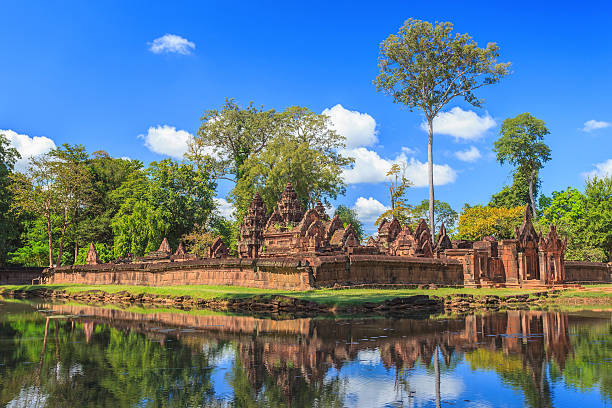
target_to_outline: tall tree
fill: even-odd
[[[263,107],[257,108],[251,101],[246,108],[242,108],[232,99],[227,99],[220,109],[213,109],[205,111],[202,117],[202,123],[195,138],[189,142],[189,150],[186,156],[195,163],[207,163],[211,157],[215,165],[217,176],[236,182],[241,179],[243,174],[242,165],[253,154],[257,154],[263,150],[276,128],[278,116],[274,110],[264,110]]]
[[[122,204],[121,200],[112,193],[123,185],[122,184],[135,174],[144,171],[142,161],[114,158],[104,151],[93,152],[88,164],[88,169],[90,174],[88,190],[91,198],[88,206],[83,209],[82,217],[77,225],[78,235],[84,243],[102,243],[109,247],[113,246],[114,239],[112,225],[112,219],[119,210]]]
[[[493,207],[498,207],[511,208],[519,206],[524,206],[530,203],[528,176],[519,172],[514,172],[512,184],[504,186],[500,192],[492,195],[489,205]],[[537,196],[539,188],[539,179],[533,186],[534,192],[534,196]]]
[[[390,168],[385,175],[389,180],[389,185],[388,185],[391,208],[390,209],[382,213],[375,222],[375,225],[379,225],[384,219],[388,219],[397,218],[401,224],[409,224],[413,222],[412,215],[412,206],[407,201],[405,197],[406,192],[409,187],[412,186],[412,182],[405,176],[405,168],[402,168],[399,164],[395,163]]]
[[[292,183],[304,207],[312,206],[319,199],[325,202],[345,192],[345,185],[341,175],[342,169],[352,164],[353,160],[342,155],[339,150],[343,148],[345,138],[331,129],[329,116],[313,113],[306,108],[294,106],[288,108],[279,115],[278,133],[270,139],[264,149],[257,154],[252,154],[243,164],[243,173],[229,197],[236,203],[238,220],[244,213],[256,191],[260,192],[268,210],[271,211],[288,182]]]
[[[113,218],[112,224],[114,233],[114,252],[117,257],[131,254],[140,256],[157,249],[163,238],[167,237],[171,244],[176,247],[181,236],[188,234],[198,226],[207,226],[214,209],[213,197],[216,186],[214,179],[206,168],[184,163],[178,163],[168,159],[152,163],[146,172],[135,172],[116,190],[112,191],[113,199],[123,204]]]
[[[550,133],[546,127],[545,122],[532,116],[528,113],[524,113],[515,117],[504,120],[500,130],[500,137],[494,144],[494,150],[497,155],[497,161],[502,165],[507,162],[515,166],[515,173],[526,179],[529,187],[529,200],[534,219],[537,218],[537,210],[535,202],[535,196],[539,170],[543,167],[544,163],[550,160],[550,148],[543,141],[544,136]]]
[[[454,97],[460,97],[473,106],[480,107],[483,101],[476,97],[474,91],[483,86],[496,83],[509,72],[510,63],[498,63],[499,47],[494,43],[488,43],[485,48],[479,48],[469,35],[454,33],[452,23],[444,22],[433,25],[428,22],[408,18],[397,34],[391,35],[381,43],[381,55],[379,59],[379,75],[374,82],[378,90],[393,96],[394,102],[406,105],[411,110],[420,109],[426,117],[428,129],[429,227],[434,228],[433,127],[434,118]]]
[[[15,148],[10,147],[9,141],[4,135],[0,134],[0,265],[5,264],[10,242],[16,233],[15,229],[15,220],[11,213],[12,193],[8,190],[11,182],[10,176],[13,171],[15,163],[21,157]]]
[[[66,144],[61,147],[54,149],[47,153],[30,159],[27,174],[17,173],[12,176],[11,189],[14,195],[13,205],[18,211],[30,213],[45,218],[47,227],[49,266],[60,265],[63,259],[64,238],[68,229],[77,217],[77,213],[84,205],[87,198],[88,172],[85,166],[87,154],[83,146],[77,145],[73,146]],[[53,233],[55,216],[60,218],[58,252],[57,257],[54,257]]]
[[[12,182],[10,188],[14,197],[12,205],[15,210],[20,213],[30,213],[44,218],[46,223],[46,229],[48,241],[48,254],[49,268],[54,266],[52,226],[52,218],[56,213],[58,206],[58,190],[56,181],[57,177],[53,171],[52,158],[48,153],[37,157],[31,157],[27,174],[23,173],[14,173],[12,176]]]
[[[56,176],[56,186],[59,209],[62,219],[57,260],[57,264],[61,266],[65,238],[67,230],[72,226],[76,226],[80,216],[89,200],[89,172],[87,166],[88,155],[83,146],[79,145],[73,145],[64,144],[63,146],[52,150],[49,154],[52,159],[51,164],[51,170]],[[75,232],[74,237],[75,248],[74,249],[74,258],[76,259],[78,253],[79,243],[79,236]]]

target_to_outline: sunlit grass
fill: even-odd
[[[414,289],[368,289],[364,288],[346,289],[322,289],[303,291],[273,290],[233,286],[221,286],[193,285],[158,287],[144,286],[56,284],[58,285],[14,285],[0,286],[0,288],[15,290],[33,290],[42,288],[57,290],[64,290],[71,293],[99,290],[109,293],[125,291],[133,295],[148,294],[175,297],[188,295],[194,298],[209,300],[214,299],[229,299],[244,298],[259,295],[265,296],[278,295],[284,295],[319,303],[339,306],[371,302],[380,302],[389,299],[420,294],[442,296],[458,294],[469,294],[482,296],[489,295],[496,295],[503,296],[530,293],[534,290],[514,289],[486,289],[464,288]]]

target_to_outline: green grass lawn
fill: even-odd
[[[390,299],[420,294],[442,296],[461,294],[468,294],[480,296],[491,295],[503,296],[534,293],[541,290],[496,288],[452,288],[426,289],[368,289],[364,288],[346,289],[323,289],[304,291],[276,290],[229,286],[192,285],[160,287],[117,285],[85,285],[58,284],[54,285],[10,285],[0,286],[0,290],[5,289],[32,290],[40,288],[62,290],[72,293],[93,290],[100,290],[110,293],[125,291],[135,295],[140,294],[149,294],[173,297],[189,295],[194,298],[207,299],[228,299],[243,298],[258,295],[284,295],[328,305],[347,306],[368,302],[378,303]],[[612,305],[612,284],[586,286],[587,291],[572,289],[563,290],[558,299],[581,298],[609,298]]]
[[[0,287],[7,289],[31,290],[41,288],[61,290],[65,290],[72,293],[93,290],[100,290],[110,293],[126,291],[132,294],[152,294],[172,297],[188,295],[194,298],[208,299],[222,299],[243,298],[258,295],[284,295],[328,305],[347,306],[367,302],[381,302],[388,299],[419,294],[442,296],[458,294],[489,295],[504,295],[526,294],[534,291],[525,289],[486,289],[464,288],[441,288],[433,290],[425,289],[337,289],[323,289],[304,291],[293,291],[275,290],[230,286],[216,286],[194,285],[159,287],[119,285],[76,285],[59,284],[55,285],[8,285]]]

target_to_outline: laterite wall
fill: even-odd
[[[566,282],[611,282],[612,264],[588,262],[565,261],[565,268]]]
[[[300,261],[282,258],[271,260],[262,259],[258,260],[247,259],[225,258],[180,262],[125,264],[79,265],[56,268],[48,282],[55,284],[67,283],[82,284],[108,284],[154,286],[189,285],[228,285],[275,289],[306,289],[310,288],[308,269],[302,268]]]
[[[339,256],[319,257],[313,264],[314,283],[318,286],[332,286],[336,283],[343,284],[424,284],[463,285],[463,270],[462,265],[459,261],[447,259],[419,258],[413,258],[379,255],[352,255],[350,256]]]
[[[30,268],[8,267],[0,267],[0,285],[28,285],[32,283],[32,280],[37,278],[41,276],[43,268]]]

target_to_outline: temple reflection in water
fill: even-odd
[[[135,406],[434,406],[449,403],[461,406],[477,401],[485,406],[496,406],[499,398],[513,398],[518,405],[506,402],[505,406],[567,406],[574,399],[590,398],[602,405],[609,404],[612,387],[612,343],[610,339],[610,313],[567,314],[559,312],[515,311],[453,319],[438,317],[426,319],[307,319],[280,320],[204,313],[136,312],[76,305],[38,305],[46,312],[23,311],[0,315],[0,363],[1,406],[38,399],[48,406],[58,404]]]

